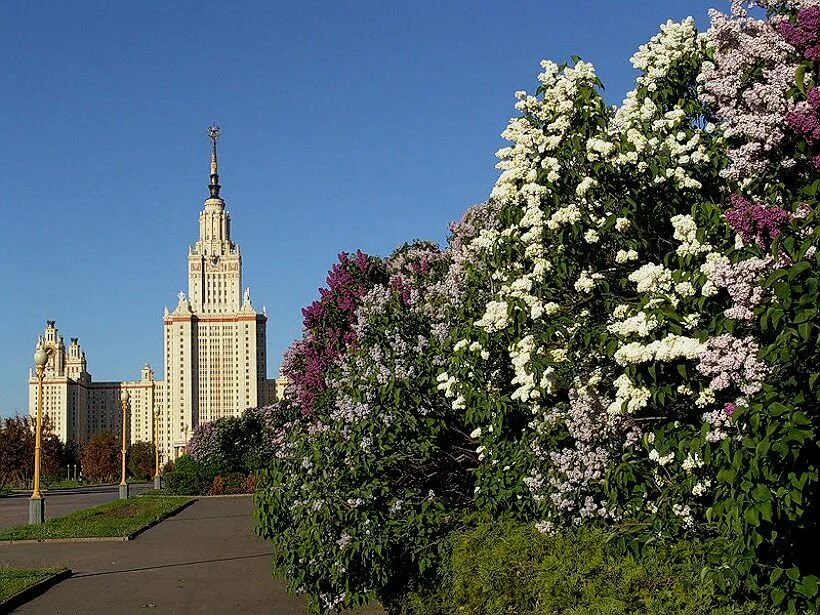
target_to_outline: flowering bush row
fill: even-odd
[[[818,272],[816,209],[818,187],[820,2],[758,2],[753,14],[738,0],[727,14],[712,11],[710,30],[699,34],[692,19],[667,24],[631,58],[640,76],[620,107],[606,106],[592,65],[579,60],[568,66],[544,61],[535,93],[516,92],[516,111],[503,135],[511,144],[498,152],[500,174],[487,204],[469,210],[453,230],[447,249],[419,242],[401,247],[387,259],[342,255],[317,303],[305,310],[305,334],[287,354],[283,369],[294,384],[292,399],[277,409],[276,447],[258,503],[261,532],[278,544],[279,567],[321,612],[379,599],[389,605],[396,596],[426,582],[441,556],[441,543],[470,510],[514,515],[550,535],[572,526],[601,525],[617,532],[622,548],[639,549],[650,541],[685,538],[724,545],[708,574],[731,594],[759,594],[793,612],[818,608],[817,564],[808,547],[817,532]]]
[[[188,443],[187,451],[193,460],[216,473],[250,473],[258,470],[265,466],[274,449],[272,425],[277,422],[275,406],[258,409],[248,408],[240,417],[224,417],[209,423],[203,423],[194,428]]]

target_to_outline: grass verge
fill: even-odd
[[[124,500],[118,500],[95,507],[74,512],[63,517],[51,520],[39,525],[21,525],[0,531],[0,541],[123,537],[127,537],[154,524],[175,512],[192,501],[189,497],[168,497],[156,498],[144,495]]]
[[[7,600],[25,589],[43,581],[56,574],[62,572],[65,568],[24,569],[0,567],[0,606]]]

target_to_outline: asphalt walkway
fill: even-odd
[[[204,498],[131,541],[64,544],[0,545],[0,565],[31,567],[63,565],[72,569],[75,574],[13,613],[58,615],[179,614],[302,614],[307,612],[304,601],[287,593],[284,583],[273,578],[271,568],[272,554],[270,545],[253,535],[252,499],[248,497]],[[372,615],[383,612],[377,608],[357,612]]]
[[[58,490],[50,490],[43,492],[46,499],[46,519],[60,517],[80,509],[89,508],[119,498],[118,485],[106,485],[104,486],[92,486]],[[0,529],[28,523],[30,492],[17,492],[12,495],[0,498]],[[153,483],[146,482],[130,484],[130,494],[135,495],[153,488]]]

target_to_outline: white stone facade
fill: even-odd
[[[251,303],[250,289],[242,290],[242,261],[239,246],[230,240],[230,216],[219,193],[216,159],[216,141],[213,137],[210,194],[199,217],[199,240],[188,250],[188,296],[181,292],[173,312],[166,308],[163,322],[164,380],[156,380],[148,363],[143,367],[138,380],[118,382],[94,382],[87,370],[86,356],[75,337],[66,349],[54,321],[49,321],[37,344],[51,350],[44,378],[44,413],[50,417],[55,433],[64,441],[83,442],[96,433],[106,431],[120,432],[122,423],[120,392],[124,388],[129,390],[128,437],[130,442],[155,440],[153,412],[157,412],[158,440],[163,460],[174,459],[185,450],[191,430],[199,424],[242,413],[246,408],[262,406],[282,397],[286,383],[283,378],[268,379],[266,355],[266,315],[255,310]],[[32,368],[29,375],[29,413],[35,416],[37,404],[37,379]]]

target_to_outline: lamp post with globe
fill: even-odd
[[[48,359],[50,348],[39,346],[34,353],[34,360],[38,385],[37,412],[36,416],[35,437],[34,481],[32,494],[29,505],[29,524],[42,524],[45,519],[45,500],[40,491],[41,444],[42,436],[43,390],[43,384],[44,374]]]
[[[130,397],[130,395],[127,389],[122,389],[120,397],[122,409],[122,438],[121,461],[121,481],[119,485],[119,499],[128,499],[129,495],[129,487],[126,481],[126,433],[127,425],[126,418],[127,408]]]

